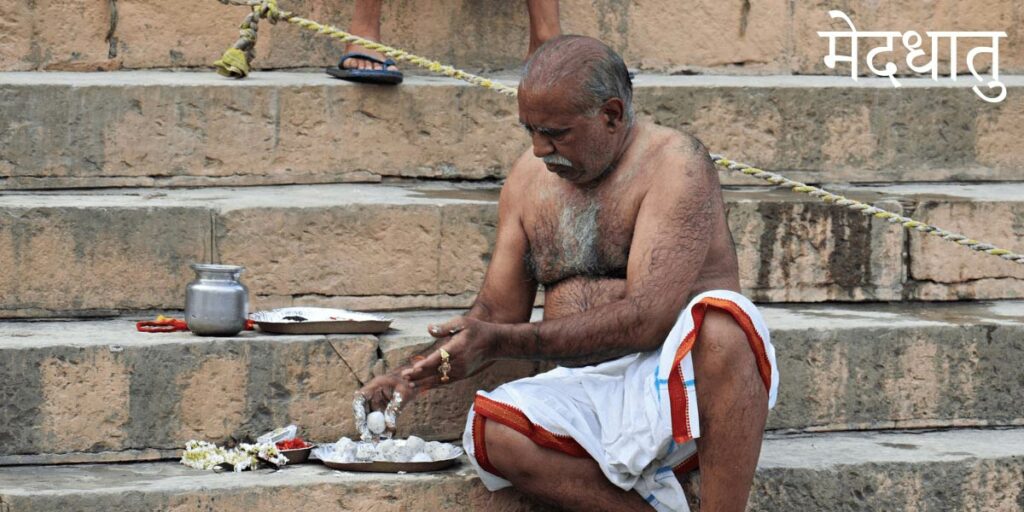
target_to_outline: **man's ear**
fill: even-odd
[[[605,102],[601,109],[601,114],[606,126],[610,131],[614,131],[621,127],[624,123],[625,106],[622,100],[618,98],[611,98]]]

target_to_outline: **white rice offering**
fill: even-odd
[[[404,458],[404,454],[395,440],[389,439],[380,442],[377,446],[377,455],[380,461],[381,460],[392,462],[396,462],[400,461]]]
[[[367,417],[367,426],[371,433],[374,434],[379,435],[384,432],[386,428],[385,421],[385,417],[383,413],[379,411],[373,411]]]
[[[408,450],[411,454],[410,457],[416,453],[423,452],[426,444],[424,440],[418,437],[414,436],[410,436],[404,443],[408,446]]]
[[[347,437],[343,437],[333,445],[337,454],[341,457],[351,460],[355,460],[356,456],[357,443]]]
[[[433,441],[426,444],[424,451],[430,458],[433,461],[450,459],[456,457],[461,453],[461,449],[451,444]]]
[[[371,443],[361,442],[356,445],[356,459],[360,461],[374,461],[377,457],[376,447]]]
[[[369,442],[356,442],[346,437],[339,439],[336,443],[328,445],[321,445],[314,449],[313,456],[325,461],[340,463],[369,462],[375,461],[388,462],[428,462],[446,460],[461,456],[463,452],[461,448],[452,444],[433,441],[428,443],[419,437],[412,436],[407,439],[389,439],[376,444]]]

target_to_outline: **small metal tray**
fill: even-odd
[[[371,314],[341,309],[302,307],[291,307],[251,313],[250,317],[263,332],[282,334],[378,334],[387,331],[393,319]]]
[[[325,461],[321,460],[327,467],[338,470],[360,472],[372,472],[395,473],[401,472],[412,473],[439,471],[453,466],[459,463],[461,456],[449,459],[427,462],[391,462],[383,461],[346,463]]]
[[[279,450],[281,454],[285,456],[288,460],[289,465],[305,463],[309,458],[310,454],[316,445],[311,444],[308,447],[288,450]]]

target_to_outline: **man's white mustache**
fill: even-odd
[[[548,155],[542,158],[543,162],[549,165],[556,165],[568,167],[572,167],[572,162],[566,158],[560,155],[554,154],[552,155]]]

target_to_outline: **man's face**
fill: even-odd
[[[518,98],[521,123],[531,137],[535,156],[544,160],[548,170],[575,184],[585,184],[600,178],[611,165],[615,156],[617,127],[622,123],[609,123],[607,113],[599,110],[596,114],[576,111],[569,99],[575,91],[567,91],[568,87],[559,87],[542,91],[521,90]]]

